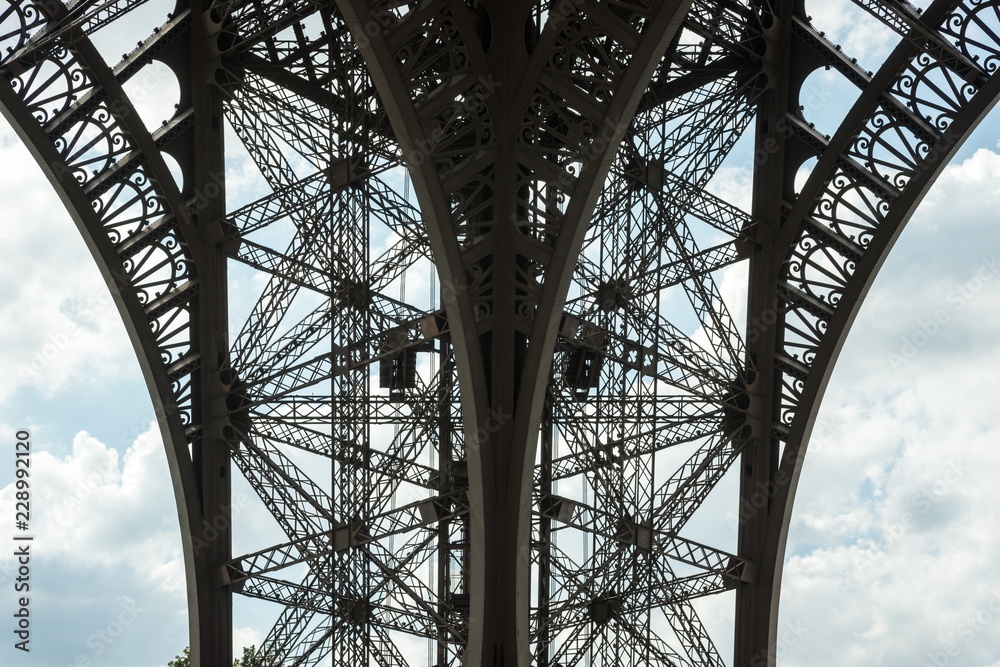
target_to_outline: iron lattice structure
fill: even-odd
[[[187,564],[193,665],[231,664],[232,595],[273,601],[277,620],[259,651],[267,665],[724,665],[695,600],[721,594],[735,604],[735,666],[773,665],[781,563],[793,496],[817,404],[854,314],[897,234],[933,180],[1000,94],[1000,1],[935,0],[921,11],[901,0],[854,0],[897,36],[894,49],[872,74],[814,29],[801,2],[790,0],[328,0],[177,0],[166,20],[116,65],[94,44],[146,4],[141,0],[8,0],[0,15],[0,105],[63,198],[118,299],[157,408],[176,491]],[[228,518],[233,473],[247,479],[284,535],[281,543],[234,555]],[[821,67],[838,71],[859,93],[833,136],[817,132],[799,110],[803,81]],[[159,127],[145,125],[124,89],[153,62],[167,64],[180,82],[181,99]],[[691,540],[685,530],[723,477],[732,480],[739,538],[723,548]],[[754,146],[751,210],[711,195],[706,186],[742,136]],[[268,184],[255,201],[233,203],[226,196],[227,125]],[[746,321],[731,318],[717,278],[729,266],[746,275]],[[244,319],[229,304],[234,273],[257,276],[263,288]],[[809,176],[796,188],[795,173],[815,157]]]

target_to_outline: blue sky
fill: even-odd
[[[1000,377],[1000,115],[993,114],[947,168],[900,239],[870,293],[843,352],[822,407],[797,498],[785,565],[779,633],[779,664],[810,667],[858,664],[892,667],[1000,667],[1000,529]],[[13,440],[16,429],[29,428],[33,437],[33,480],[32,653],[15,652],[8,625],[0,625],[0,664],[31,667],[75,665],[161,667],[187,644],[185,590],[174,500],[150,400],[122,324],[77,230],[15,134],[1,124],[0,261],[0,426],[7,461],[0,462],[0,541],[13,534]],[[885,34],[837,2],[809,3],[815,23],[871,69],[886,52]],[[823,130],[832,131],[851,93],[833,74],[817,74],[806,83],[805,114]],[[150,123],[174,102],[169,73],[152,71],[133,85]],[[275,609],[236,599],[237,646],[258,642],[274,619]],[[698,608],[726,656],[731,645],[732,597],[700,600]],[[741,147],[711,185],[737,203],[747,204],[750,171],[740,159]],[[0,616],[10,619],[15,607],[10,549],[0,546]],[[259,182],[238,154],[229,167],[236,197],[253,193]],[[733,508],[718,501],[710,537],[723,544],[734,536]],[[237,485],[235,498],[250,526],[265,523],[247,488]],[[724,293],[738,304],[743,283],[737,271],[719,276]],[[249,279],[235,288],[251,291]]]

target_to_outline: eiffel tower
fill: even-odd
[[[66,204],[113,293],[138,355],[161,426],[180,516],[188,586],[192,665],[231,665],[234,594],[271,602],[276,620],[256,654],[261,665],[495,666],[646,665],[767,667],[775,664],[781,567],[794,494],[819,402],[852,321],[902,227],[952,155],[1000,96],[1000,1],[933,0],[920,10],[904,0],[855,0],[842,3],[892,39],[883,62],[870,72],[814,26],[800,0],[90,0],[9,0],[0,11],[0,106]],[[857,93],[831,136],[815,129],[802,97],[805,79],[821,68],[838,73]],[[233,475],[247,480],[282,538],[234,553]],[[143,121],[128,83],[163,65],[177,78],[181,97],[157,125]],[[752,164],[752,200],[744,208],[719,196],[711,182],[742,140]],[[257,165],[261,186],[252,198],[237,198],[226,162],[239,152]],[[730,610],[726,657],[696,610],[709,595]],[[106,48],[155,9],[160,23],[119,59]],[[705,544],[691,535],[725,535],[724,505],[739,520],[729,544]]]

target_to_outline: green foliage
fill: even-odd
[[[234,660],[233,667],[280,667],[275,659],[268,656],[260,657],[256,657],[256,648],[253,646],[243,648],[243,655]],[[190,667],[190,650],[187,646],[181,654],[168,663],[167,667]]]
[[[234,662],[233,667],[279,667],[277,662],[273,658],[256,656],[256,648],[253,646],[243,648],[242,658],[237,658]]]
[[[179,655],[172,661],[168,662],[167,667],[190,667],[190,663],[189,648],[186,646],[181,655]]]

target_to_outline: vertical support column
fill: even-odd
[[[775,664],[773,637],[777,620],[777,584],[773,537],[770,531],[773,516],[781,517],[782,509],[772,505],[780,442],[771,427],[780,420],[781,377],[775,366],[775,354],[781,329],[780,324],[764,328],[754,323],[775,322],[777,286],[781,258],[775,256],[771,245],[782,223],[782,202],[786,192],[785,135],[783,131],[789,106],[789,72],[793,0],[760,0],[757,5],[765,27],[766,50],[763,55],[764,91],[758,105],[752,214],[760,223],[750,253],[747,350],[751,400],[748,421],[753,430],[753,440],[741,455],[740,470],[738,555],[758,565],[754,581],[739,583],[736,596],[735,647],[734,666],[739,667],[769,667]]]
[[[552,535],[552,521],[544,510],[539,520],[539,532],[540,552],[539,557],[537,602],[540,618],[548,620],[551,596],[551,552],[549,546]],[[550,390],[546,394],[540,431],[540,455],[541,459],[539,489],[543,496],[552,493],[553,433],[553,397]],[[549,667],[549,647],[551,640],[549,628],[547,622],[538,637],[536,647],[541,649],[536,658],[537,667]]]
[[[440,409],[438,416],[438,493],[447,493],[449,469],[451,465],[450,406],[450,388],[446,373],[448,361],[446,351],[449,344],[445,341],[441,341],[440,363],[441,379],[438,398]],[[449,521],[441,520],[438,526],[438,547],[436,565],[437,583],[437,593],[439,601],[446,601],[449,593],[450,536]],[[436,665],[446,665],[448,660],[446,628],[438,627],[438,640],[435,652]]]
[[[203,584],[198,594],[197,620],[193,619],[192,646],[192,667],[229,667],[232,663],[232,592],[215,566],[231,559],[231,478],[230,447],[236,444],[236,436],[230,424],[226,398],[236,377],[229,365],[227,270],[222,224],[226,214],[224,171],[222,91],[216,84],[216,69],[220,66],[217,43],[221,17],[212,15],[209,0],[193,0],[192,9],[190,97],[194,111],[193,144],[190,149],[191,161],[186,170],[185,199],[199,201],[198,208],[190,213],[205,243],[198,258],[199,285],[191,316],[196,347],[200,352],[200,365],[193,382],[194,413],[193,463],[198,482],[202,515],[200,524],[193,526],[196,548],[207,552],[205,557],[197,558],[198,567],[210,570],[200,578]],[[212,539],[200,535],[204,530]]]
[[[350,342],[367,340],[372,334],[369,325],[369,297],[368,292],[370,258],[369,213],[349,188],[332,194],[331,220],[317,220],[318,225],[330,224],[328,260],[333,267],[338,256],[351,258],[353,273],[348,276],[347,297],[340,307],[335,307],[330,320],[332,349],[337,366],[346,370],[336,373],[331,381],[332,396],[337,399],[331,422],[334,438],[341,441],[361,444],[361,457],[370,460],[371,438],[368,427],[371,416],[368,412],[369,384],[368,369],[359,362],[360,353],[351,347]],[[373,589],[372,561],[368,554],[370,545],[363,545],[349,549],[336,559],[330,585],[348,614],[348,623],[332,635],[333,665],[369,665],[382,650],[381,640],[371,630],[370,596]],[[344,524],[361,522],[365,531],[373,514],[379,491],[376,480],[362,467],[333,459],[331,468],[333,512],[336,521]],[[362,142],[345,142],[341,150],[352,159],[364,160],[369,148]],[[357,81],[348,80],[344,95],[350,109],[359,108],[353,94]]]
[[[482,355],[488,394],[482,398],[476,444],[480,449],[485,549],[481,566],[485,575],[481,664],[508,667],[526,662],[528,610],[530,603],[530,572],[528,544],[530,540],[530,507],[523,506],[526,497],[530,503],[530,489],[524,489],[526,458],[535,451],[527,442],[538,435],[528,422],[528,414],[521,409],[522,375],[539,372],[524,365],[528,341],[519,311],[519,270],[525,270],[518,249],[522,239],[516,227],[519,178],[516,149],[524,112],[514,94],[531,61],[524,41],[525,23],[531,9],[529,1],[521,0],[514,2],[484,2],[482,10],[488,15],[491,32],[487,57],[491,71],[501,83],[492,99],[492,127],[497,136],[493,178],[495,195],[490,209],[484,214],[492,228],[489,238],[492,260],[492,319],[490,329],[480,336],[478,353]]]

